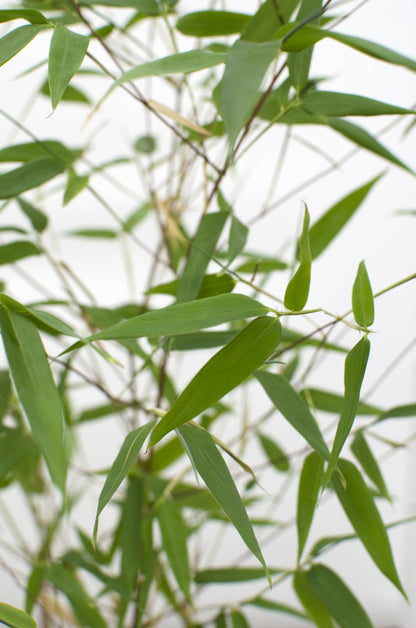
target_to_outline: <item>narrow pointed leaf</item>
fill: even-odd
[[[17,28],[0,38],[0,67],[12,58],[34,39],[38,33],[45,29],[45,26],[39,25],[26,25]]]
[[[39,160],[27,163],[20,167],[0,175],[0,199],[7,199],[16,197],[26,191],[37,187],[59,175],[65,170],[65,163],[50,159],[39,159]]]
[[[383,496],[387,499],[391,501],[390,496],[378,463],[367,442],[362,431],[359,431],[355,436],[351,446],[351,450],[358,461],[361,465],[368,477],[375,485]]]
[[[39,11],[31,9],[16,9],[12,10],[0,10],[0,23],[3,23],[17,19],[23,19],[33,24],[49,24],[48,20],[42,15]]]
[[[298,93],[304,88],[307,83],[309,75],[309,71],[313,52],[313,46],[299,52],[289,53],[287,59],[291,83]],[[296,19],[298,21],[308,20],[308,24],[315,24],[319,25],[320,19],[320,12],[322,5],[322,0],[302,0]]]
[[[372,325],[374,321],[374,302],[372,289],[364,261],[361,261],[359,265],[356,277],[354,282],[352,294],[352,304],[354,317],[358,325],[364,328],[366,328]]]
[[[213,274],[205,275],[196,298],[205,298],[231,292],[235,286],[236,280],[229,275],[224,273],[225,274]],[[155,286],[147,290],[145,294],[165,294],[176,295],[178,286],[179,280],[173,280],[173,281]]]
[[[285,418],[295,429],[311,446],[317,453],[325,459],[329,459],[329,451],[316,421],[302,397],[296,392],[289,382],[284,376],[264,371],[258,371],[254,374],[275,406]]]
[[[36,623],[34,619],[24,611],[17,608],[8,604],[0,602],[0,621],[5,623],[13,628],[36,628]]]
[[[320,115],[332,117],[359,116],[396,115],[415,114],[413,110],[392,105],[376,100],[353,94],[326,91],[310,90],[302,100],[302,107],[308,111],[311,115]]]
[[[37,140],[35,141],[9,145],[0,150],[0,162],[20,162],[27,163],[32,161],[45,160],[49,160],[63,162],[67,165],[71,165],[74,161],[82,156],[83,149],[77,148],[70,148],[58,141],[54,140]]]
[[[276,601],[261,597],[256,597],[248,601],[246,605],[251,605],[262,609],[267,610],[274,612],[282,613],[299,618],[306,619],[305,614],[295,608],[284,603],[276,602]]]
[[[178,429],[178,433],[188,454],[192,460],[195,467],[211,493],[234,526],[249,549],[267,571],[266,565],[249,519],[239,494],[227,466],[208,432],[196,426],[190,425],[184,425]]]
[[[294,588],[299,600],[305,609],[306,613],[318,628],[334,628],[330,613],[325,605],[317,594],[310,581],[306,573],[302,571],[297,571],[294,576],[293,583]]]
[[[208,11],[199,11],[183,15],[177,20],[175,28],[184,35],[195,37],[206,37],[219,36],[240,33],[251,17],[247,14],[223,11],[206,10]]]
[[[379,175],[344,197],[324,213],[324,215],[315,222],[310,229],[309,233],[312,258],[314,259],[319,256],[339,233],[358,209],[372,188],[380,179],[382,175]]]
[[[95,545],[97,535],[99,516],[127,475],[130,469],[137,457],[148,435],[154,424],[154,420],[130,432],[126,437],[108,473],[102,490],[99,497],[93,533],[93,541]]]
[[[55,28],[51,41],[49,53],[48,72],[52,108],[55,109],[62,97],[70,81],[81,65],[88,48],[89,38],[73,32],[61,24],[58,24]]]
[[[232,216],[231,221],[231,225],[228,244],[228,262],[230,263],[243,251],[248,235],[248,228],[238,219],[234,216]]]
[[[160,528],[162,539],[162,545],[177,582],[185,597],[189,602],[190,598],[190,571],[187,544],[187,535],[188,531],[185,525],[179,508],[174,504],[165,499],[157,508],[156,515]]]
[[[63,493],[65,490],[65,480],[67,468],[66,454],[63,435],[63,411],[59,395],[52,376],[46,355],[37,330],[33,322],[2,305],[0,309],[0,323],[3,341],[12,376],[18,397],[28,419],[34,438],[38,445],[47,464],[52,479]]]
[[[123,503],[122,519],[120,539],[121,559],[121,576],[123,583],[130,595],[134,592],[141,561],[141,544],[142,540],[141,531],[143,519],[144,481],[141,477],[129,478],[125,499]]]
[[[42,212],[31,204],[24,200],[25,199],[18,198],[17,201],[21,209],[30,221],[33,227],[37,232],[42,233],[47,226],[48,220],[47,216]]]
[[[242,33],[241,39],[254,42],[263,42],[270,41],[276,38],[278,30],[289,19],[299,3],[299,0],[280,0],[278,4],[272,0],[267,0],[261,4],[258,10],[247,24]]]
[[[233,610],[230,614],[232,628],[250,628],[250,626],[247,620],[241,611],[235,610]]]
[[[32,256],[42,254],[42,250],[37,247],[36,245],[28,241],[16,241],[4,245],[0,245],[0,265],[10,264],[22,259]]]
[[[290,462],[288,457],[280,447],[275,441],[264,434],[258,432],[257,435],[262,448],[268,459],[271,465],[278,470],[282,472],[287,472],[290,468]]]
[[[333,484],[338,498],[352,526],[371,557],[380,570],[396,587],[406,597],[395,567],[393,556],[385,526],[378,511],[371,493],[358,470],[352,462],[345,460],[340,460],[338,465],[343,477],[343,482],[335,473],[333,477]]]
[[[397,406],[383,413],[378,417],[378,421],[386,420],[392,418],[407,418],[416,416],[416,404],[406,404],[408,405]]]
[[[301,391],[302,397],[315,409],[330,413],[339,414],[342,412],[344,405],[344,397],[335,393],[314,388],[308,388]],[[378,415],[383,411],[378,407],[366,403],[360,402],[357,407],[356,414],[371,416]]]
[[[153,431],[150,442],[151,447],[170,431],[191,420],[218,401],[226,394],[235,388],[260,367],[276,348],[280,341],[281,329],[280,322],[276,319],[265,317],[259,317],[247,325],[234,339],[211,358],[194,377]]]
[[[370,350],[370,342],[367,336],[364,336],[351,350],[348,354],[345,361],[344,380],[344,386],[345,390],[344,399],[344,406],[339,420],[331,453],[323,484],[323,489],[327,486],[336,465],[342,449],[353,425],[357,412],[361,388],[366,368]]]
[[[204,216],[197,230],[184,271],[179,281],[177,292],[177,302],[180,303],[193,300],[197,295],[201,287],[207,267],[214,253],[220,235],[227,219],[227,215],[223,212],[215,212]]]
[[[260,568],[252,568],[237,567],[233,568],[217,568],[201,570],[196,572],[194,579],[195,582],[200,584],[217,583],[236,583],[256,580],[264,577],[264,570]],[[271,575],[282,573],[283,569],[272,568],[268,567],[268,570]]]
[[[338,576],[334,572],[324,565],[318,564],[312,567],[306,574],[307,578],[323,603],[337,623],[342,628],[371,628],[374,627],[366,612],[357,599]]]
[[[298,496],[296,521],[297,519],[298,545],[298,561],[300,560],[309,532],[316,507],[323,474],[323,458],[314,452],[312,452],[305,458],[300,477]]]
[[[68,176],[67,184],[65,190],[63,200],[63,205],[65,206],[88,186],[89,180],[89,175],[82,176],[76,175],[73,171],[69,171]]]
[[[311,266],[312,259],[309,236],[309,225],[310,219],[307,207],[305,206],[303,225],[298,245],[298,253],[300,264],[295,274],[290,281],[286,289],[284,300],[284,304],[287,309],[294,311],[299,311],[303,309],[307,301],[310,286]]]

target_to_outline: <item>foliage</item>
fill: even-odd
[[[342,560],[335,569],[323,562],[325,553],[355,538],[380,572],[406,597],[396,566],[383,514],[393,498],[383,475],[379,452],[385,423],[416,416],[416,404],[404,403],[401,390],[388,406],[365,395],[377,298],[416,278],[413,273],[375,291],[364,259],[345,288],[347,310],[333,315],[327,306],[311,307],[314,270],[339,243],[345,230],[387,172],[360,177],[353,189],[333,195],[330,203],[303,203],[298,230],[274,211],[282,202],[279,177],[293,141],[303,141],[312,154],[309,177],[286,195],[288,217],[307,186],[324,179],[329,169],[315,172],[314,161],[330,159],[330,174],[337,165],[322,146],[308,141],[310,128],[356,147],[344,161],[363,149],[377,165],[400,169],[411,180],[415,173],[365,122],[356,125],[354,118],[385,116],[413,131],[413,109],[357,94],[321,89],[324,78],[310,74],[313,50],[327,43],[407,72],[416,71],[416,61],[370,40],[343,33],[337,2],[316,0],[266,0],[231,12],[223,2],[193,3],[192,13],[175,0],[24,0],[2,4],[0,58],[3,72],[23,58],[18,84],[39,78],[35,96],[19,116],[4,97],[1,122],[20,137],[1,146],[0,196],[2,216],[0,258],[7,279],[0,297],[0,321],[5,363],[0,375],[0,475],[4,524],[14,536],[7,551],[25,556],[24,611],[1,599],[0,620],[15,627],[73,625],[94,627],[171,625],[177,620],[186,626],[249,626],[252,609],[275,614],[275,626],[290,616],[320,627],[371,627],[371,618],[344,577]],[[269,192],[258,190],[258,203],[246,214],[232,181],[243,181],[248,163],[258,172],[269,158],[267,139],[273,137],[274,151]],[[350,523],[348,533],[336,527],[331,536],[316,533],[322,506],[330,498]],[[283,232],[295,249],[268,250],[268,236],[260,253],[253,248],[257,224],[267,219],[268,234]],[[206,605],[204,595],[210,584],[251,583],[251,594],[235,594]],[[269,549],[286,527],[298,542],[286,566]],[[321,376],[320,360],[327,360],[338,381],[337,390]],[[220,538],[237,538],[246,553],[224,552]],[[29,520],[12,513],[14,495],[24,496]],[[294,495],[287,520],[283,504],[288,489]],[[289,583],[292,597],[283,603],[278,591]],[[383,439],[388,454],[398,450],[398,443]],[[268,494],[260,485],[272,477]],[[122,130],[111,136],[116,121]]]

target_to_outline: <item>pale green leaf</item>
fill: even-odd
[[[243,254],[247,261],[246,261],[239,265],[235,270],[236,273],[249,273],[250,275],[264,273],[270,273],[274,271],[279,271],[287,269],[287,264],[278,258],[271,258],[260,254],[256,255],[251,255]]]
[[[65,165],[63,162],[50,159],[41,159],[27,163],[18,168],[0,175],[0,199],[7,199],[19,196],[24,191],[35,188],[52,179],[62,173],[65,169]]]
[[[0,621],[5,623],[13,628],[36,628],[37,624],[33,618],[22,610],[8,604],[0,602]]]
[[[354,317],[358,325],[364,328],[366,328],[374,323],[374,302],[372,289],[364,261],[361,261],[359,265],[352,292],[352,305]]]
[[[391,501],[390,496],[378,463],[366,440],[362,431],[359,431],[355,436],[351,446],[351,450],[368,477],[375,485],[383,496],[387,499]]]
[[[305,571],[296,571],[293,580],[293,585],[296,593],[308,616],[318,628],[335,628],[329,612],[325,605],[317,594]]]
[[[265,317],[260,317],[252,321],[200,369],[153,431],[150,442],[150,446],[154,445],[169,432],[194,418],[211,406],[249,377],[256,369],[260,367],[276,348],[280,341],[281,331],[280,322],[276,319]]]
[[[303,438],[307,441],[316,452],[325,459],[329,459],[329,451],[320,431],[319,427],[316,421],[302,397],[294,390],[290,383],[284,376],[264,371],[257,371],[255,375],[274,405]]]
[[[307,207],[305,206],[303,225],[298,244],[298,255],[300,263],[298,268],[288,284],[285,293],[284,300],[284,304],[287,309],[294,311],[301,311],[306,304],[309,293],[311,270],[311,264],[312,260],[309,236],[309,229],[310,217]]]
[[[298,562],[303,552],[312,522],[318,499],[323,473],[323,458],[314,452],[312,452],[305,458],[300,477],[298,495],[296,522],[297,520],[298,542]]]
[[[42,311],[32,307],[28,307],[22,304],[3,293],[0,293],[0,304],[15,312],[28,318],[35,324],[37,328],[53,335],[60,334],[68,335],[74,337],[79,337],[68,325],[56,317],[47,312]]]
[[[27,241],[16,241],[4,245],[0,245],[0,265],[10,264],[27,257],[42,254],[42,250],[31,242]]]
[[[177,20],[175,28],[184,35],[195,37],[206,37],[219,36],[240,33],[251,17],[247,14],[223,11],[206,10],[208,11],[199,11],[183,15]]]
[[[357,409],[359,401],[361,388],[366,368],[370,350],[370,342],[367,336],[364,336],[351,350],[348,354],[345,361],[344,378],[344,404],[338,424],[334,440],[330,458],[323,483],[323,489],[327,486],[336,465],[345,442],[350,432],[357,413]]]
[[[52,108],[55,109],[62,97],[70,81],[81,65],[88,48],[89,38],[73,32],[61,24],[58,24],[55,28],[51,41],[49,53],[48,70],[48,74],[51,98]]]
[[[93,535],[93,541],[95,545],[98,527],[99,516],[127,475],[130,469],[137,457],[148,435],[154,424],[154,420],[130,432],[126,437],[108,473],[103,487],[99,496],[95,521]]]
[[[187,546],[187,541],[188,531],[183,520],[180,509],[174,504],[162,497],[162,499],[156,510],[156,515],[160,528],[162,539],[162,547],[165,552],[177,582],[185,597],[189,602],[190,598],[190,570]]]
[[[120,8],[131,8],[141,12],[147,15],[155,16],[160,14],[158,0],[81,0],[80,4],[88,6],[91,5],[99,5]]]
[[[72,85],[68,85],[65,90],[60,100],[71,103],[75,103],[91,105],[91,100],[84,92]],[[39,93],[46,97],[50,98],[50,87],[47,79],[40,88]]]
[[[269,611],[287,614],[299,618],[306,619],[305,614],[301,612],[297,609],[284,603],[276,602],[276,601],[261,597],[256,597],[248,601],[246,605],[250,605]]]
[[[19,314],[4,306],[0,306],[0,323],[3,341],[11,373],[18,397],[28,419],[35,440],[39,446],[50,472],[52,479],[62,492],[64,492],[67,467],[67,458],[64,444],[63,425],[63,411],[59,395],[52,376],[46,355],[34,323],[25,316]]]
[[[0,40],[0,67],[8,61],[24,48],[31,41],[36,37],[36,35],[47,27],[40,25],[26,25],[17,28],[3,36]]]
[[[81,229],[69,232],[67,235],[71,237],[76,237],[96,239],[112,240],[117,239],[117,232],[111,229],[106,229],[100,228],[102,229]]]
[[[141,545],[143,541],[141,533],[143,522],[144,482],[143,477],[133,477],[128,479],[128,484],[125,498],[123,503],[122,518],[120,537],[121,561],[121,578],[126,588],[131,595],[134,591],[141,562]]]

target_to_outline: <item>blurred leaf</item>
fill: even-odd
[[[289,471],[290,467],[290,462],[288,457],[276,442],[261,432],[257,432],[256,434],[259,439],[261,446],[269,461],[271,465],[279,471],[284,472]]]
[[[323,489],[327,486],[336,465],[342,449],[347,438],[350,432],[357,413],[357,409],[359,401],[361,388],[366,368],[370,350],[370,342],[367,336],[364,336],[351,350],[348,354],[345,361],[344,378],[345,395],[344,404],[338,424],[334,440],[330,458],[323,482]]]
[[[134,146],[134,150],[139,153],[144,154],[151,154],[156,151],[157,147],[157,141],[155,137],[151,135],[142,135],[135,140]]]
[[[218,352],[199,370],[168,411],[153,431],[150,442],[151,447],[170,431],[182,425],[195,417],[208,408],[240,384],[262,365],[275,349],[280,340],[280,324],[278,320],[267,317],[260,317],[252,321],[228,344]]]
[[[234,526],[249,549],[262,565],[269,579],[266,565],[249,519],[231,475],[222,457],[208,432],[197,426],[191,425],[184,425],[178,429],[179,436],[194,466],[212,494]]]
[[[325,461],[329,459],[329,451],[320,431],[318,424],[303,399],[294,389],[289,382],[284,376],[264,371],[256,371],[255,375],[274,405],[295,429]]]
[[[364,470],[368,477],[375,485],[383,496],[391,502],[391,499],[378,463],[371,450],[366,440],[362,431],[358,431],[354,438],[351,447],[352,452]]]
[[[40,160],[50,160],[61,161],[68,165],[72,164],[75,160],[82,156],[83,149],[70,149],[59,141],[51,140],[38,140],[33,142],[20,143],[15,145],[9,145],[0,150],[0,162],[23,162],[25,163]]]
[[[46,355],[36,328],[33,322],[26,317],[18,314],[3,305],[0,309],[0,322],[3,341],[11,373],[18,397],[28,419],[35,440],[39,446],[49,469],[53,481],[64,494],[67,466],[67,459],[63,434],[63,412],[59,395],[52,376]]]
[[[195,235],[185,268],[180,278],[177,290],[177,302],[182,303],[194,299],[200,290],[205,274],[206,269],[214,253],[220,235],[227,219],[227,215],[223,212],[217,212],[204,215],[199,225]]]
[[[148,435],[154,424],[154,420],[130,432],[126,437],[108,473],[99,497],[93,533],[93,543],[95,544],[97,536],[99,517],[103,509],[108,503],[127,475],[130,469],[137,457]]]
[[[27,257],[42,254],[42,250],[32,243],[28,241],[16,241],[4,245],[0,245],[0,265],[10,264]]]
[[[215,274],[205,275],[202,282],[200,289],[196,297],[197,299],[209,297],[231,292],[237,282],[229,275],[225,273],[219,275]],[[157,285],[147,290],[145,294],[168,294],[176,296],[179,281],[177,279],[167,283]]]
[[[48,72],[52,108],[55,109],[60,101],[70,81],[81,65],[88,48],[89,38],[78,34],[68,29],[61,24],[57,24],[54,30],[51,41],[49,53]]]
[[[156,515],[160,528],[162,539],[162,545],[168,559],[171,568],[175,576],[176,580],[186,599],[190,602],[190,571],[187,544],[187,529],[185,525],[179,508],[173,503],[162,497],[161,503],[157,506]]]
[[[393,418],[407,418],[416,416],[416,404],[409,404],[407,405],[397,406],[379,415],[377,422]]]
[[[297,505],[297,515],[298,547],[298,561],[300,561],[309,533],[314,514],[317,504],[323,473],[323,458],[314,452],[312,452],[305,458],[300,476]]]
[[[0,602],[0,621],[4,622],[13,628],[36,628],[36,624],[35,620],[22,610],[8,604]]]
[[[303,51],[295,52],[290,52],[287,57],[290,81],[298,94],[307,84],[313,51],[313,47],[311,46]],[[310,24],[314,24],[319,25],[321,16],[320,12],[322,7],[322,0],[302,0],[296,18],[298,22],[306,21]]]
[[[28,435],[23,433],[21,429],[0,428],[0,478],[4,478],[13,470],[15,466],[19,464],[21,460],[33,454],[33,449],[38,450],[37,449],[32,440]]]
[[[297,609],[290,606],[284,603],[277,602],[260,597],[255,597],[257,598],[253,598],[247,602],[248,605],[252,605],[265,610],[269,610],[275,612],[288,614],[295,617],[306,619],[305,614],[301,612]]]
[[[364,328],[372,325],[374,321],[374,303],[373,294],[371,286],[364,261],[361,261],[359,265],[352,292],[352,304],[354,317],[358,325]]]
[[[233,215],[231,218],[231,224],[228,243],[228,263],[230,264],[243,250],[246,243],[249,231],[246,225],[245,225],[237,218]]]
[[[48,20],[38,11],[31,9],[15,9],[13,10],[0,10],[0,23],[3,23],[17,19],[23,19],[33,24],[49,24]]]
[[[293,584],[296,593],[301,603],[305,609],[309,617],[318,628],[335,628],[329,612],[325,605],[317,594],[305,571],[296,571],[294,575]]]
[[[235,270],[236,273],[250,273],[251,275],[255,274],[272,272],[277,270],[283,270],[287,268],[287,264],[279,259],[274,258],[270,258],[260,255],[256,256],[252,255],[252,260],[244,262],[238,266]],[[249,256],[245,255],[246,259]]]
[[[238,33],[242,30],[252,16],[246,14],[224,11],[209,10],[211,11],[199,11],[183,15],[177,20],[175,28],[184,35],[195,37],[209,37],[226,35]]]
[[[46,574],[46,569],[47,569],[45,565],[39,565],[35,564],[28,578],[26,588],[26,594],[25,609],[27,613],[31,613],[41,591],[44,581]]]
[[[160,10],[158,4],[158,0],[81,0],[80,4],[85,6],[94,5],[99,5],[120,8],[133,8],[147,15],[155,16],[160,14]]]
[[[23,199],[19,198],[18,197],[17,201],[21,209],[30,221],[33,227],[37,232],[42,233],[48,224],[48,219],[46,215],[31,204]]]
[[[0,199],[6,199],[16,197],[25,191],[37,187],[61,174],[65,169],[65,163],[50,159],[40,159],[28,163],[15,169],[0,175]]]
[[[144,480],[140,477],[133,477],[128,479],[127,491],[123,504],[120,545],[121,551],[121,578],[131,596],[134,591],[137,581],[137,576],[140,568],[141,558],[141,545],[143,541],[141,533],[143,522]]]
[[[117,232],[113,230],[109,229],[80,229],[68,233],[67,235],[72,237],[76,237],[96,239],[117,239]]]
[[[314,259],[320,255],[344,227],[360,206],[372,188],[380,179],[382,175],[378,175],[367,183],[346,196],[339,201],[324,213],[324,215],[315,222],[310,229],[309,234],[312,258]]]
[[[231,568],[219,568],[206,569],[197,571],[194,577],[194,581],[199,584],[220,583],[237,583],[250,581],[264,578],[264,570],[260,568],[239,567]],[[271,575],[282,573],[282,569],[268,567],[268,570]]]
[[[0,38],[0,67],[8,61],[24,48],[31,41],[35,38],[38,33],[48,28],[42,25],[26,25],[17,28]]]
[[[397,573],[386,529],[374,502],[373,496],[367,487],[360,473],[351,461],[340,460],[338,465],[343,477],[343,481],[335,473],[333,477],[333,484],[339,500],[352,526],[366,549],[380,570],[398,589],[403,595],[407,599]]]
[[[87,187],[89,182],[89,176],[80,176],[72,171],[68,171],[68,177],[63,199],[63,205],[66,205]]]
[[[306,388],[300,392],[301,396],[315,409],[331,413],[338,414],[342,412],[344,405],[344,397],[335,393],[313,388]],[[380,414],[382,410],[375,406],[365,403],[359,402],[357,407],[356,414],[359,415],[367,415],[372,416]]]
[[[320,115],[332,117],[359,116],[396,115],[415,114],[413,110],[392,105],[376,100],[353,94],[326,91],[310,90],[301,101],[301,106],[313,115]]]
[[[92,103],[90,99],[84,92],[72,85],[68,85],[64,91],[60,101],[63,101],[73,103],[79,103],[91,105]],[[50,98],[50,88],[48,80],[46,80],[41,87],[39,93],[49,98]]]
[[[0,425],[9,405],[9,401],[11,393],[11,384],[9,371],[5,370],[0,370]]]
[[[184,334],[173,338],[168,348],[172,351],[183,351],[214,348],[225,345],[231,341],[237,334],[238,330],[233,331],[206,331],[196,332],[188,334]]]
[[[233,610],[230,614],[231,621],[232,625],[232,628],[250,628],[250,626],[247,620],[243,614],[242,615],[241,611]]]
[[[300,263],[296,272],[289,282],[285,291],[284,304],[287,309],[294,311],[299,311],[303,309],[306,304],[309,292],[310,285],[311,265],[312,260],[309,236],[309,223],[310,219],[307,207],[305,206],[303,225],[298,244],[298,255]]]
[[[263,42],[272,40],[277,38],[277,34],[278,28],[288,20],[299,3],[299,0],[279,0],[278,4],[273,0],[267,0],[260,5],[258,10],[247,24],[242,33],[241,39],[254,42]]]

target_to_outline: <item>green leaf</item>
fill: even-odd
[[[128,479],[128,484],[125,499],[123,505],[120,542],[121,556],[121,578],[131,596],[134,591],[141,562],[141,545],[143,540],[141,534],[143,521],[144,481],[142,477],[133,477]]]
[[[359,401],[361,388],[366,368],[370,350],[370,342],[367,336],[364,336],[351,350],[348,354],[345,361],[344,378],[344,404],[337,428],[334,440],[330,458],[323,483],[323,489],[327,486],[338,460],[340,454],[346,440],[350,432],[357,413],[357,409]]]
[[[215,53],[204,50],[193,50],[188,52],[178,53],[136,66],[121,75],[115,84],[120,84],[137,79],[154,76],[165,76],[171,74],[186,74],[213,67],[226,62],[227,55],[224,53]]]
[[[371,493],[358,470],[351,461],[340,460],[338,465],[343,477],[343,481],[335,473],[333,477],[333,484],[338,498],[352,526],[371,557],[380,570],[398,589],[407,598],[397,573],[386,529],[375,504]]]
[[[178,434],[194,466],[213,496],[232,523],[249,549],[262,565],[268,575],[266,565],[249,519],[240,496],[227,466],[208,432],[198,426],[190,425],[184,425],[178,429]]]
[[[264,434],[257,432],[257,437],[258,437],[263,450],[272,466],[279,471],[284,472],[289,471],[290,467],[290,462],[288,457],[276,442]]]
[[[67,235],[73,237],[89,238],[96,239],[117,239],[117,232],[113,230],[109,229],[81,229],[69,232]]]
[[[87,6],[92,5],[96,5],[109,6],[119,8],[132,8],[145,14],[154,16],[160,14],[160,10],[158,4],[158,0],[81,0],[80,4]]]
[[[10,378],[9,371],[5,370],[0,370],[0,425],[2,424],[2,420],[7,410],[9,403],[11,392],[11,383]]]
[[[228,568],[219,568],[206,569],[199,571],[197,571],[194,577],[194,581],[199,584],[220,583],[238,583],[256,580],[264,577],[264,570],[260,568],[246,568],[242,567]],[[282,573],[282,569],[268,567],[268,570],[271,575]]]
[[[308,388],[301,391],[302,397],[314,408],[326,412],[337,414],[342,412],[344,405],[344,397],[335,393],[330,392],[314,388]],[[357,407],[356,415],[367,415],[372,416],[380,414],[382,410],[375,406],[360,402]]]
[[[62,161],[66,165],[70,165],[77,159],[82,156],[83,149],[70,149],[59,141],[51,140],[37,140],[33,142],[20,143],[15,145],[9,145],[0,150],[0,162],[23,162],[25,163],[33,161],[42,160]]]
[[[266,317],[259,317],[249,323],[234,339],[211,358],[198,372],[177,399],[153,431],[150,442],[151,447],[170,431],[182,425],[197,416],[239,385],[267,360],[280,342],[281,328],[279,320]]]
[[[179,281],[177,292],[177,302],[180,303],[190,301],[196,297],[201,287],[207,267],[214,253],[217,243],[227,219],[227,215],[223,212],[214,212],[216,213],[206,214],[202,219],[195,235],[185,268]]]
[[[257,371],[255,375],[274,405],[303,438],[307,441],[316,452],[326,460],[329,460],[329,451],[320,431],[317,423],[303,399],[293,388],[290,383],[284,376],[264,371]]]
[[[300,476],[297,506],[297,514],[296,518],[297,522],[298,542],[298,561],[300,561],[309,533],[314,514],[317,504],[323,473],[323,458],[314,452],[311,452],[305,459]]]
[[[380,179],[382,175],[379,175],[341,199],[334,205],[324,213],[322,217],[315,222],[310,229],[309,233],[312,258],[314,259],[320,255],[344,227],[360,206],[372,188]]]
[[[215,274],[205,275],[202,282],[200,289],[196,297],[197,299],[209,297],[231,292],[236,284],[236,280],[229,275],[224,273],[219,275]],[[168,294],[176,296],[179,280],[173,280],[173,281],[155,286],[147,290],[145,294]]]
[[[294,275],[289,282],[285,291],[284,304],[287,309],[294,311],[299,311],[303,309],[306,304],[309,293],[311,272],[311,265],[312,259],[309,238],[309,224],[310,220],[309,213],[305,205],[303,225],[301,234],[298,245],[298,252],[300,263],[298,268]]]
[[[162,545],[168,559],[171,568],[175,576],[176,580],[186,599],[190,601],[190,571],[187,546],[187,541],[188,531],[184,523],[180,510],[177,506],[166,499],[162,498],[162,503],[156,508],[156,515],[160,528],[162,539]]]
[[[37,328],[53,335],[60,334],[68,335],[74,337],[79,337],[71,328],[58,318],[46,312],[25,306],[7,295],[3,293],[0,293],[0,304],[15,312],[28,318],[35,324]]]
[[[232,628],[250,628],[250,626],[247,620],[243,614],[242,615],[241,611],[233,610],[230,614],[231,621],[232,625]]]
[[[361,465],[368,477],[375,485],[383,496],[391,502],[391,499],[378,463],[371,450],[366,440],[362,431],[359,431],[355,436],[351,446],[351,451]]]
[[[342,628],[372,628],[373,625],[364,609],[356,598],[343,582],[334,572],[324,565],[316,564],[310,570],[306,572],[306,576],[316,593],[337,623]]]
[[[415,114],[413,110],[392,105],[376,100],[357,95],[345,93],[327,91],[309,90],[301,101],[301,106],[313,115],[320,115],[332,117],[359,116],[396,115]]]
[[[51,564],[46,573],[46,579],[50,582],[68,598],[78,622],[81,626],[99,628],[107,628],[107,624],[98,611],[93,601],[87,594],[79,581],[72,572],[63,565],[59,564]]]
[[[93,544],[95,544],[97,536],[99,517],[103,509],[108,503],[127,475],[130,469],[137,457],[148,435],[154,424],[154,420],[130,432],[126,437],[108,473],[103,487],[99,496],[93,534]]]
[[[0,621],[4,622],[8,625],[14,628],[36,628],[37,624],[33,618],[22,610],[8,604],[0,602]]]
[[[361,261],[359,265],[352,292],[352,304],[354,317],[358,325],[366,329],[368,327],[372,325],[374,321],[374,302],[372,289],[364,261]]]
[[[251,274],[268,273],[275,271],[285,270],[287,267],[286,263],[276,258],[269,258],[266,256],[261,256],[260,254],[256,256],[251,254],[252,259],[240,264],[235,270],[236,273],[247,273]],[[246,258],[250,256],[245,255]]]
[[[235,337],[239,330],[235,330],[231,331],[224,331],[198,332],[176,336],[168,347],[172,351],[183,351],[213,348],[226,345],[228,343]]]
[[[52,179],[62,173],[65,169],[65,163],[50,159],[39,159],[28,163],[16,169],[0,175],[0,199],[7,199],[19,196],[24,191],[35,188]]]
[[[39,210],[30,203],[24,200],[25,199],[18,198],[17,201],[21,209],[30,221],[33,227],[38,233],[42,233],[48,224],[48,219],[44,213]]]
[[[27,257],[42,254],[42,250],[31,242],[27,241],[16,241],[8,244],[0,245],[0,265],[10,264]]]
[[[143,135],[138,137],[134,143],[134,150],[139,153],[144,154],[151,154],[156,151],[158,146],[156,137],[152,135]]]
[[[383,413],[378,417],[378,421],[386,420],[392,418],[407,418],[416,416],[416,404],[406,404],[408,405],[397,406]]]
[[[306,573],[302,571],[296,571],[293,580],[293,585],[296,593],[301,603],[305,609],[309,617],[315,624],[319,628],[335,628],[329,612],[325,605],[317,594],[310,581]]]
[[[176,22],[176,29],[184,35],[195,37],[212,37],[239,33],[244,27],[250,19],[252,15],[225,11],[199,11],[183,15]]]
[[[65,90],[61,98],[61,102],[62,101],[73,103],[81,103],[90,105],[92,104],[90,98],[83,92],[79,89],[72,85],[68,85]],[[49,98],[50,98],[50,87],[47,79],[40,88],[39,93]]]
[[[0,40],[0,67],[8,61],[24,48],[31,41],[35,38],[38,33],[45,29],[45,26],[41,25],[26,25],[17,28],[5,35]]]
[[[278,30],[290,17],[299,3],[299,0],[279,0],[278,4],[273,0],[265,0],[261,5],[256,13],[255,13],[242,32],[241,39],[254,42],[264,42],[276,39]]]
[[[0,428],[0,478],[5,478],[21,460],[30,455],[33,451],[35,447],[31,438],[19,429]]]
[[[233,149],[235,142],[240,131],[249,119],[260,97],[259,91],[264,77],[269,66],[277,55],[279,44],[275,42],[257,43],[248,41],[238,40],[231,48],[227,56],[226,66],[221,85],[221,113],[229,139],[230,151]]]
[[[299,52],[292,52],[288,54],[287,60],[289,71],[290,81],[298,94],[307,84],[313,51],[313,46]],[[320,13],[322,5],[322,0],[302,0],[296,19],[298,21],[308,21],[309,24],[319,24],[321,16]]]
[[[261,608],[265,610],[269,610],[275,612],[288,614],[292,616],[304,619],[307,617],[297,609],[290,606],[286,604],[277,602],[260,597],[256,597],[248,601],[247,604]]]
[[[52,108],[56,108],[73,76],[77,72],[81,65],[88,48],[89,38],[73,32],[61,24],[57,24],[54,30],[50,45],[48,67],[48,74],[51,98]]]
[[[15,9],[13,10],[0,10],[0,23],[3,23],[17,19],[23,19],[33,24],[49,24],[49,21],[38,11],[31,9]]]
[[[28,419],[35,440],[39,446],[48,467],[52,479],[63,493],[65,489],[65,480],[67,468],[67,458],[64,444],[63,431],[63,411],[59,395],[52,376],[46,355],[36,328],[33,322],[26,317],[18,314],[5,306],[0,306],[0,323],[3,341],[11,373],[18,397]]]
[[[228,263],[230,264],[243,250],[247,240],[249,229],[240,220],[233,215],[231,218],[231,224],[229,236],[228,247]]]
[[[80,176],[76,174],[72,171],[68,171],[68,177],[67,184],[65,190],[63,200],[63,205],[66,205],[74,198],[86,188],[89,182],[89,176]]]
[[[183,334],[228,322],[262,315],[267,313],[269,309],[248,296],[237,294],[224,294],[184,303],[176,304],[137,316],[112,326],[91,336],[87,340],[134,338]]]

